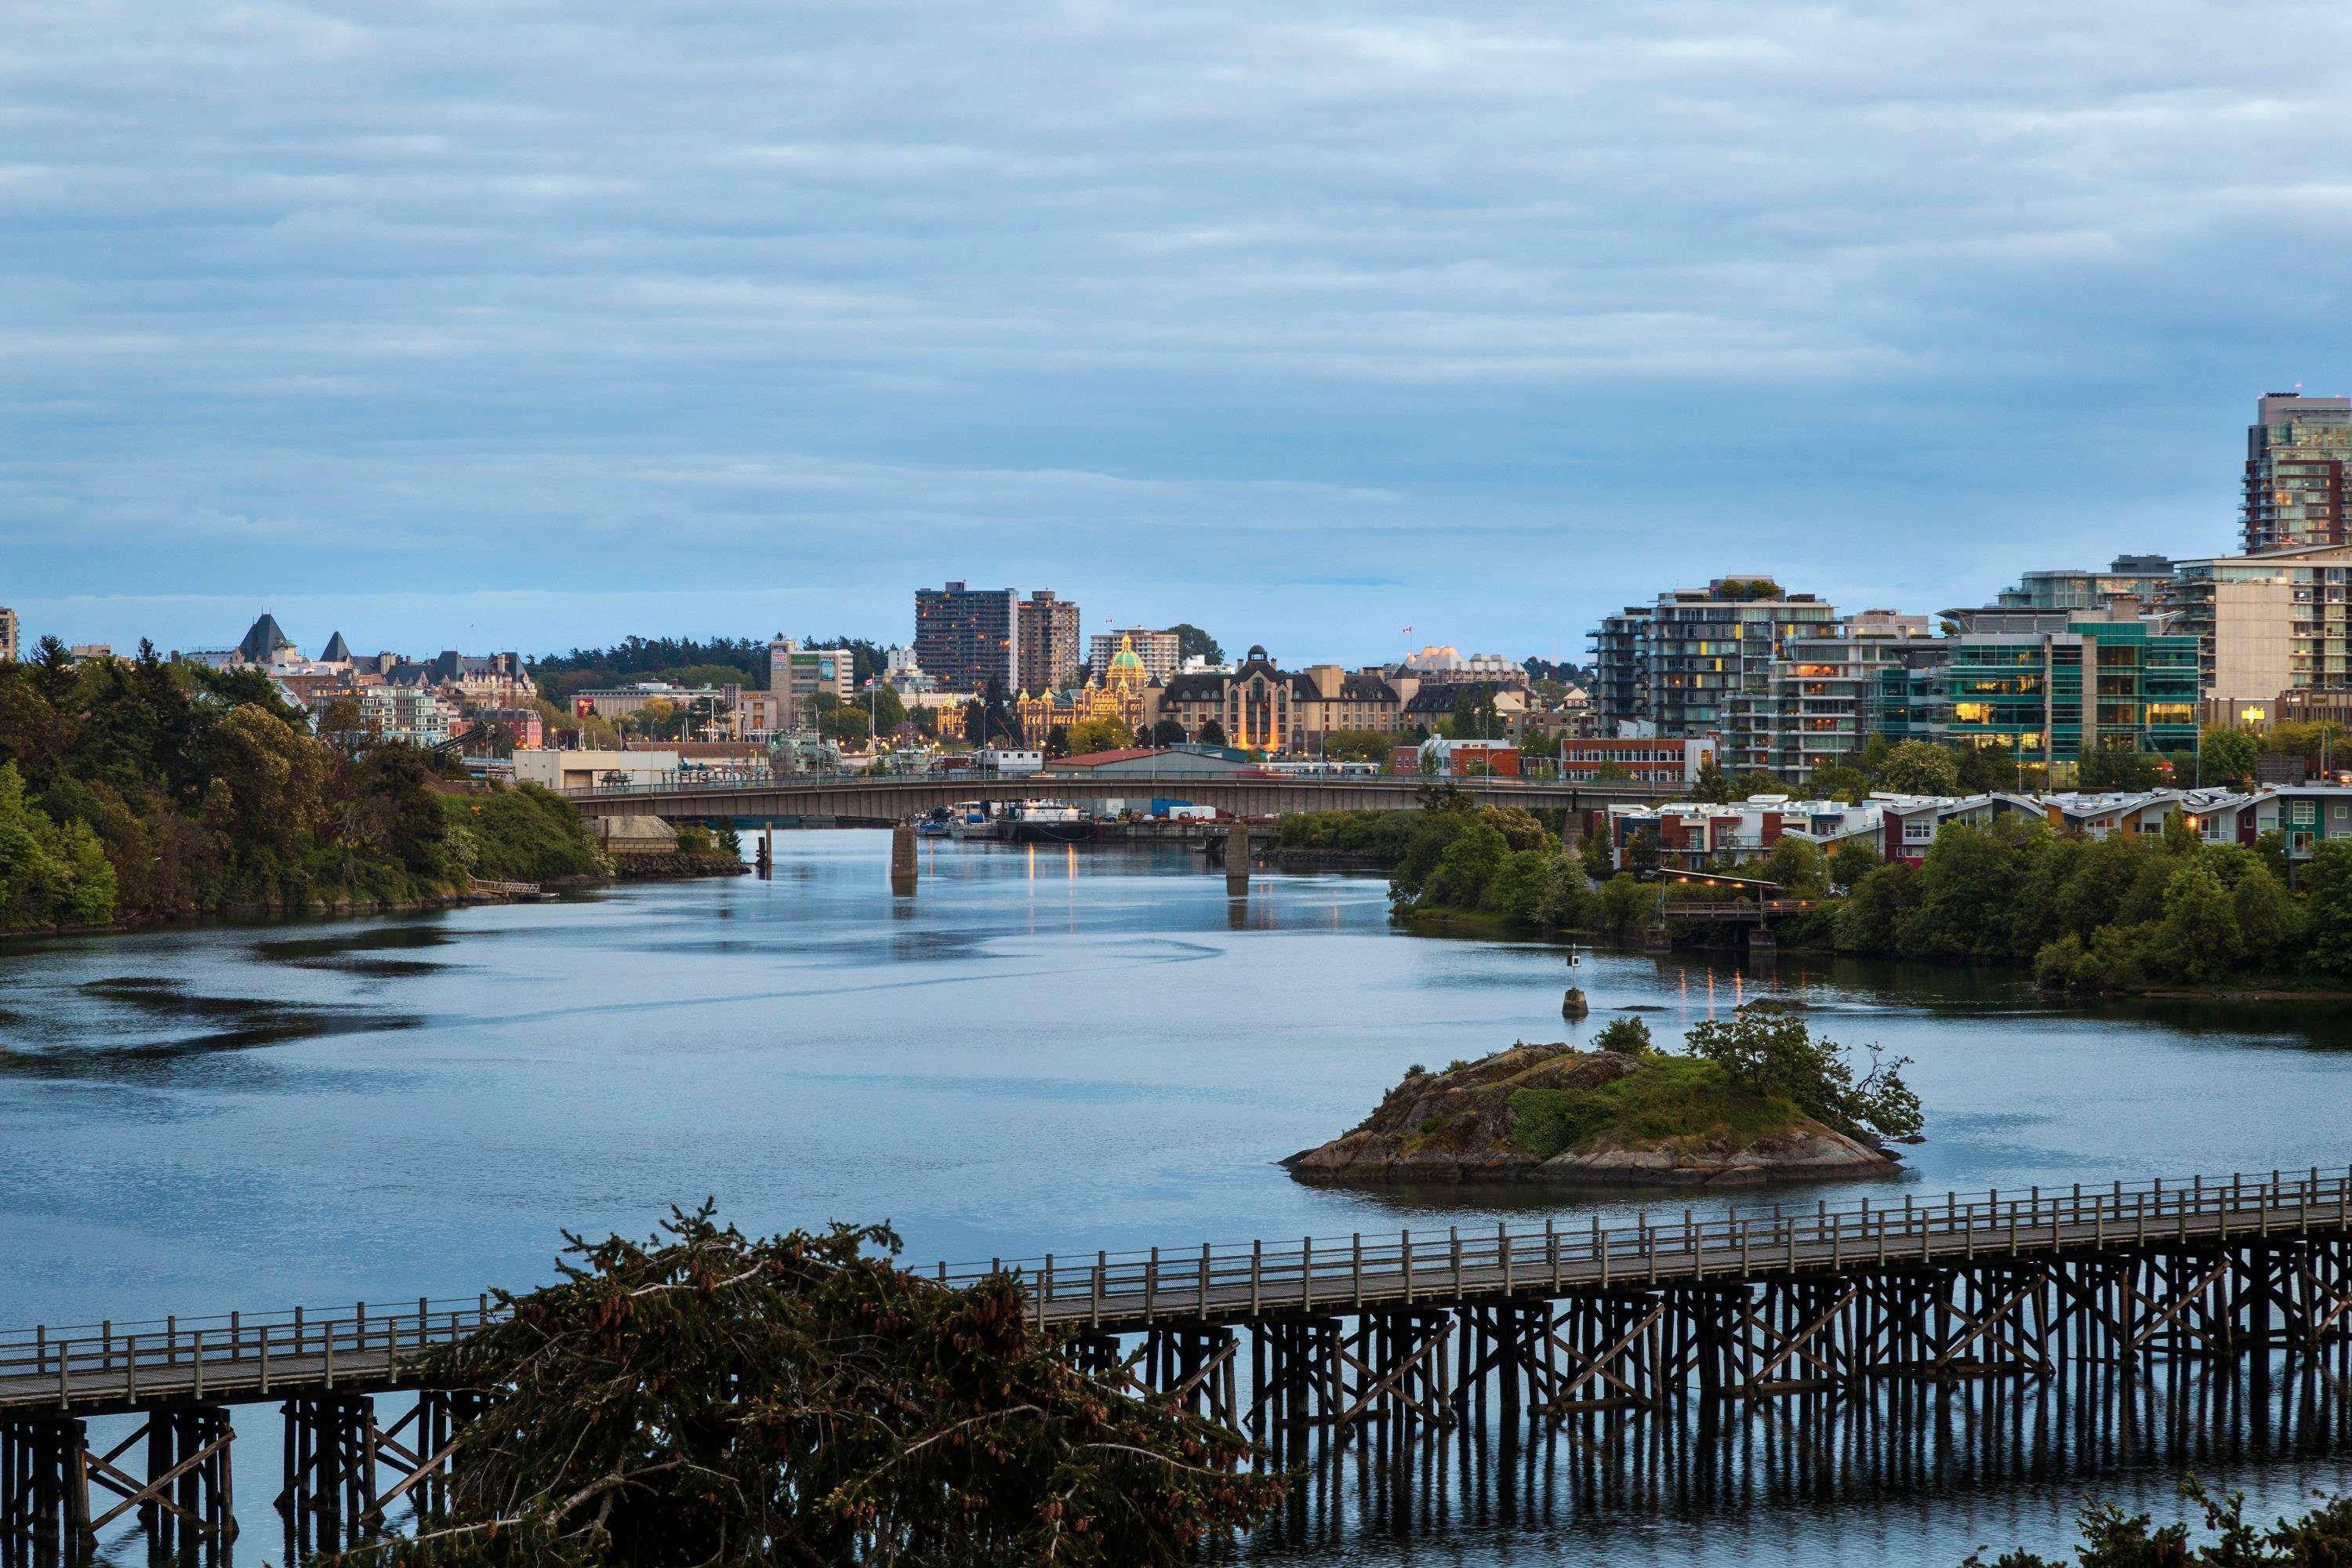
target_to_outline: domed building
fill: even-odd
[[[1116,719],[1139,738],[1149,731],[1155,715],[1157,690],[1129,639],[1123,637],[1100,682],[1090,680],[1071,691],[1019,694],[1013,706],[1024,745],[1043,750],[1049,733],[1058,726],[1066,731],[1091,720]]]

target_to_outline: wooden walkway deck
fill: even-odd
[[[1381,1310],[1462,1309],[1570,1297],[1972,1266],[2002,1259],[2260,1245],[2265,1238],[2352,1233],[2352,1171],[2303,1172],[1876,1202],[1751,1217],[1646,1221],[1633,1226],[1426,1232],[1015,1260],[922,1270],[951,1287],[1007,1271],[1028,1291],[1040,1326],[1096,1336],[1206,1329]],[[472,1332],[495,1314],[488,1298],[414,1304],[0,1331],[0,1416],[110,1414],[187,1404],[225,1405],[288,1397],[368,1394],[413,1385],[407,1369],[423,1352]]]

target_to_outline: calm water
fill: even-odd
[[[634,888],[576,902],[404,918],[44,942],[0,951],[1,1321],[58,1322],[473,1292],[543,1279],[562,1227],[646,1233],[669,1205],[711,1196],[746,1229],[887,1218],[922,1261],[1493,1223],[1499,1205],[1583,1224],[1632,1200],[1301,1188],[1271,1163],[1355,1123],[1407,1068],[1595,1029],[1620,1007],[1643,1006],[1661,1037],[1758,994],[1756,981],[1700,963],[1591,954],[1574,973],[1596,1007],[1583,1026],[1561,1024],[1562,953],[1546,946],[1411,939],[1388,931],[1382,884],[1355,878],[1260,878],[1244,906],[1186,856],[927,844],[921,892],[909,905],[887,897],[882,834],[783,835],[776,879]],[[1817,1029],[1910,1056],[1929,1131],[1892,1195],[2344,1163],[2348,1054],[2342,1016],[2055,1015],[2008,979],[1790,963],[1767,989],[1809,1002]],[[1346,1510],[1273,1552],[1319,1562],[1953,1562],[1979,1541],[2050,1544],[2084,1480],[2059,1469],[2040,1478],[1907,1485],[1832,1507],[1767,1489],[1707,1506],[1512,1506],[1507,1485],[1401,1539]],[[2352,1485],[2332,1460],[2234,1462],[2224,1453],[2200,1465],[2285,1508],[2305,1485]],[[2098,1483],[2162,1509],[2173,1470],[2162,1463]]]

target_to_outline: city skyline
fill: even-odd
[[[1656,590],[1659,555],[1768,569],[1839,605],[1915,607],[1993,593],[2021,568],[2231,549],[2247,411],[2263,393],[2352,391],[2329,139],[2286,133],[2342,100],[2347,18],[2317,14],[2291,54],[2226,12],[2162,5],[2122,17],[1783,6],[1452,14],[1399,3],[1280,18],[1230,5],[981,15],[915,2],[789,29],[748,6],[600,21],[262,8],[212,18],[152,4],[27,18],[11,83],[24,115],[5,206],[15,382],[0,495],[11,574],[0,600],[74,640],[194,641],[264,602],[299,620],[332,600],[350,636],[559,647],[608,635],[835,625],[887,636],[916,582],[1044,583],[1119,622],[1193,622],[1369,658],[1391,628],[1565,656],[1602,612]],[[1856,531],[1883,531],[1911,547],[1854,550]]]

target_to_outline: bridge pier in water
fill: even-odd
[[[1229,895],[1246,895],[1250,879],[1252,857],[1250,828],[1246,821],[1236,821],[1228,832],[1224,856],[1224,873]]]
[[[912,824],[899,823],[892,827],[890,880],[892,894],[898,897],[911,897],[916,893],[919,871],[919,842]]]

